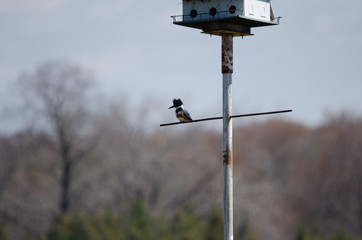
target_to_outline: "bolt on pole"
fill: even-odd
[[[233,168],[232,133],[232,84],[233,62],[233,34],[224,33],[222,36],[222,63],[223,85],[223,167],[224,189],[223,199],[224,201],[224,240],[233,240]]]

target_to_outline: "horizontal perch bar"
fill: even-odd
[[[283,110],[279,111],[264,112],[256,113],[252,113],[248,114],[236,115],[231,116],[231,118],[247,117],[252,116],[265,115],[283,113],[292,112],[292,110]],[[160,124],[160,127],[168,126],[173,125],[181,124],[198,122],[205,121],[216,120],[223,119],[223,117],[211,117],[213,118],[209,118],[197,119],[185,122],[177,122],[162,124]]]

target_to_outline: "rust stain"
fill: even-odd
[[[229,149],[228,150],[223,152],[223,162],[232,167],[232,151],[233,150]]]
[[[222,36],[222,73],[233,73],[233,36],[230,34],[226,34]]]

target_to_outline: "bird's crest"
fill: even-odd
[[[173,99],[173,105],[176,107],[183,105],[183,101],[182,103],[181,99]]]

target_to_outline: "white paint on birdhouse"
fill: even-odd
[[[244,0],[244,16],[247,17],[254,18],[259,20],[270,21],[271,19],[271,9],[270,0]]]
[[[224,18],[234,16],[241,16],[257,20],[268,21],[274,21],[270,3],[270,0],[183,0],[183,12],[184,20],[198,19],[203,20],[207,19]]]

